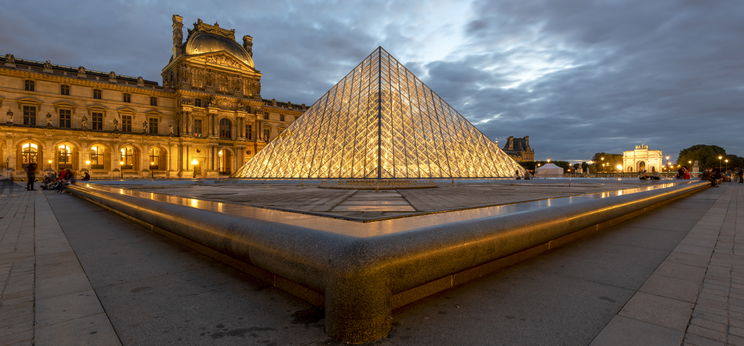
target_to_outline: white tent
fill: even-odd
[[[551,163],[546,164],[536,168],[535,177],[562,177],[564,173],[564,169]]]

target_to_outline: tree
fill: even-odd
[[[616,166],[622,166],[623,162],[623,155],[611,153],[599,152],[600,153],[595,153],[592,159],[594,162],[596,168],[596,172],[614,172],[617,170]]]
[[[698,144],[682,150],[680,152],[677,159],[677,164],[689,166],[692,169],[690,162],[695,163],[693,162],[698,161],[700,169],[713,168],[718,168],[721,163],[728,157],[724,148],[714,145],[710,145]],[[721,160],[717,159],[720,155],[724,158]],[[731,165],[733,160],[729,159]]]

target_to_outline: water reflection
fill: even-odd
[[[96,184],[90,184],[80,185],[90,189],[102,192],[115,193],[134,197],[234,215],[250,219],[257,219],[306,228],[358,237],[370,237],[412,230],[424,227],[497,216],[536,210],[546,208],[562,206],[604,198],[627,195],[646,191],[666,189],[671,187],[692,184],[698,182],[683,182],[681,183],[667,183],[573,196],[552,198],[528,202],[508,204],[429,214],[409,216],[400,218],[368,222],[361,222],[345,220],[321,216],[220,202],[204,200],[194,198],[109,187]]]

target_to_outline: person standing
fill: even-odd
[[[36,177],[36,171],[37,167],[36,163],[30,163],[26,166],[27,180],[27,184],[26,188],[29,192],[34,190],[34,184]]]
[[[743,184],[744,184],[744,169],[740,167],[739,168],[737,172],[738,180],[739,180],[738,183]]]

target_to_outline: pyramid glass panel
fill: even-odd
[[[308,109],[303,115],[235,173],[233,177],[248,178],[303,179],[413,179],[513,177],[516,171],[524,175],[524,169],[386,51],[380,46],[368,56]]]

